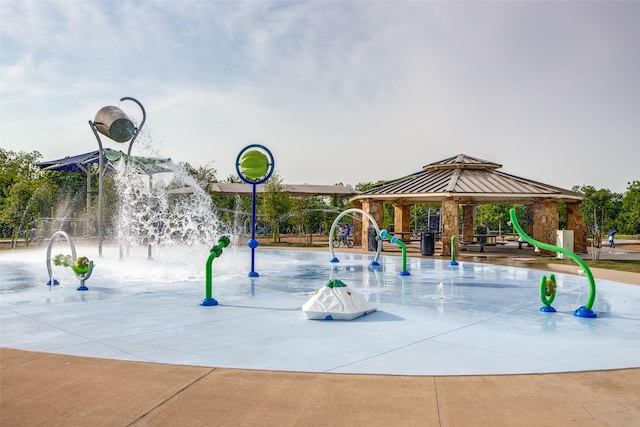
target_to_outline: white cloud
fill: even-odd
[[[95,143],[86,123],[101,106],[117,103],[122,96],[134,96],[146,106],[152,143],[166,151],[163,155],[197,164],[215,160],[216,169],[233,171],[236,153],[247,143],[263,143],[273,150],[282,175],[293,182],[359,182],[393,178],[415,171],[423,165],[462,152],[502,163],[512,173],[558,185],[591,184],[623,191],[627,181],[637,177],[634,160],[640,156],[638,140],[640,54],[638,50],[640,2],[364,2],[52,1],[48,2],[3,0],[1,19],[2,54],[0,58],[3,147],[40,149],[49,157],[57,157]],[[619,168],[605,172],[590,164],[613,155]],[[120,105],[136,117],[136,107],[125,102]]]

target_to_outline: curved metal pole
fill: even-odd
[[[590,286],[590,291],[588,300],[586,305],[579,308],[573,314],[578,317],[596,317],[596,314],[592,312],[592,307],[595,299],[596,291],[595,281],[592,273],[587,264],[578,256],[574,253],[566,249],[541,242],[535,240],[526,234],[520,226],[517,219],[515,209],[511,208],[509,212],[511,221],[518,234],[528,243],[534,246],[545,250],[559,252],[568,256],[578,264],[582,268],[586,275]]]
[[[137,99],[130,97],[122,97],[120,100],[121,102],[127,100],[133,101],[134,102],[139,106],[142,111],[143,118],[140,124],[136,129],[136,131],[133,136],[130,142],[127,155],[130,156],[131,154],[132,147],[146,120],[146,112],[143,106]]]
[[[72,259],[74,263],[77,257],[75,245],[71,237],[66,232],[62,231],[56,231],[51,237],[48,245],[47,252],[47,259],[46,259],[49,278],[50,279],[48,284],[53,286],[55,284],[53,276],[53,270],[51,264],[51,252],[53,244],[56,242],[57,238],[61,236],[66,238],[65,239],[69,242],[72,254]]]
[[[338,223],[340,219],[346,215],[350,214],[355,212],[360,213],[368,217],[374,227],[376,231],[376,236],[381,232],[378,225],[374,218],[368,213],[361,209],[356,208],[352,208],[344,211],[335,219],[331,227],[329,234],[329,243],[330,253],[332,258],[330,262],[339,262],[339,259],[335,255],[334,249],[332,245],[332,241],[335,230]],[[371,263],[372,266],[379,266],[378,260],[381,252],[382,246],[380,242],[381,241],[377,241],[377,250],[376,255],[374,259]]]
[[[249,277],[259,277],[259,274],[255,270],[255,250],[258,246],[258,242],[255,237],[256,225],[256,189],[257,185],[253,182],[252,189],[252,223],[251,240],[249,246],[251,250],[251,270],[249,273]]]
[[[104,175],[104,171],[105,167],[104,162],[104,152],[102,143],[97,129],[94,122],[89,119],[89,124],[97,140],[99,147],[99,178],[98,201],[98,252],[100,257],[102,257],[103,231],[102,229],[103,225],[103,197]]]

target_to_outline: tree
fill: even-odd
[[[41,157],[40,152],[34,151],[29,153],[23,152],[15,152],[0,148],[0,231],[3,237],[11,236],[15,239],[22,228],[37,218],[39,203],[33,203],[32,198],[37,186],[37,182],[42,174],[35,164]]]
[[[229,229],[232,234],[238,234],[245,232],[244,225],[247,220],[251,218],[252,196],[236,195],[226,195],[212,194],[213,205],[219,220]],[[233,175],[228,176],[224,182],[229,183],[244,183],[237,175]]]
[[[616,221],[617,231],[624,234],[636,234],[640,235],[640,181],[634,181],[628,184],[628,187],[622,199],[620,213]]]
[[[4,198],[8,192],[11,186],[15,181],[22,180],[33,181],[40,176],[40,169],[35,165],[37,161],[41,159],[42,155],[37,151],[28,152],[16,152],[7,150],[0,148],[0,200]]]
[[[574,187],[573,190],[583,194],[584,198],[580,206],[580,210],[584,218],[585,224],[589,229],[600,230],[613,230],[616,226],[616,219],[622,208],[622,195],[618,193],[613,193],[607,189],[596,189],[592,186],[583,186],[581,187]]]
[[[61,171],[46,171],[44,174],[44,181],[50,184],[48,187],[52,194],[45,196],[43,193],[42,197],[48,197],[51,201],[50,205],[43,209],[43,217],[44,216],[50,216],[51,209],[55,206],[55,217],[68,219],[77,218],[83,218],[88,221],[88,217],[85,214],[87,197],[86,184],[87,177],[84,173]],[[97,189],[98,179],[91,182]]]
[[[204,166],[194,167],[187,162],[180,162],[179,165],[185,172],[188,175],[193,178],[196,183],[206,192],[211,195],[211,183],[215,182],[217,181],[216,174],[216,170],[210,163]]]
[[[485,225],[492,231],[507,230],[512,233],[509,211],[512,208],[516,209],[516,214],[518,218],[522,218],[526,217],[526,206],[517,204],[486,204],[478,206],[478,214],[474,218],[476,226],[481,224]]]
[[[278,221],[290,211],[292,206],[292,201],[290,195],[284,190],[285,186],[282,177],[275,173],[273,173],[269,180],[264,183],[264,192],[260,198],[259,211],[261,215],[261,219],[265,222],[273,225],[272,232],[273,241],[277,241],[277,236],[279,232],[279,225]]]
[[[325,219],[324,212],[328,207],[321,197],[296,197],[291,199],[293,200],[293,208],[294,212],[291,217],[294,222],[302,232],[308,235],[307,244],[312,245],[312,237],[313,232],[319,230]]]

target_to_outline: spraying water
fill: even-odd
[[[126,162],[122,158],[116,165],[116,183],[119,200],[119,206],[117,222],[117,239],[121,247],[148,245],[163,246],[212,244],[225,231],[213,208],[209,195],[180,167],[171,163],[163,164],[171,172],[152,175],[146,172],[134,162]],[[174,191],[183,188],[189,188],[190,192],[186,193]]]

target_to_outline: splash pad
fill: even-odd
[[[243,250],[231,244],[216,262],[215,275],[208,271],[211,244],[224,232],[205,195],[196,185],[191,195],[176,195],[148,180],[148,186],[140,185],[141,175],[125,165],[118,176],[121,211],[116,245],[109,250],[96,269],[89,292],[79,292],[67,283],[77,278],[61,275],[60,286],[42,286],[44,254],[39,250],[0,252],[0,321],[0,344],[8,348],[137,361],[219,367],[292,371],[410,375],[458,375],[536,373],[638,367],[637,310],[640,300],[640,288],[613,282],[606,283],[598,302],[599,319],[577,318],[569,312],[558,311],[552,316],[537,312],[536,289],[530,285],[538,274],[524,269],[461,262],[456,269],[440,260],[383,257],[376,269],[369,254],[345,254],[338,265],[318,252],[265,250],[259,259],[261,279],[254,270],[254,244]],[[301,307],[328,278],[334,290],[336,282],[348,284],[377,310],[349,322],[306,322]],[[237,160],[238,173],[254,183],[268,178],[269,162],[254,154]],[[555,296],[555,301],[581,299],[586,286],[582,277],[556,274],[553,284],[564,291]],[[198,305],[205,277],[208,282],[206,301],[216,295],[216,310],[206,310]],[[250,254],[251,270],[241,267]],[[94,258],[91,248],[81,248],[82,253]]]
[[[576,318],[571,308],[589,292],[585,277],[556,273],[558,311],[551,315],[539,312],[538,288],[540,271],[464,262],[452,269],[444,259],[407,258],[411,276],[399,277],[402,265],[400,257],[380,257],[381,268],[370,269],[371,254],[340,253],[340,263],[328,263],[326,252],[264,249],[256,261],[261,274],[257,279],[248,277],[249,249],[231,245],[215,262],[213,280],[214,296],[220,304],[211,309],[200,306],[210,246],[159,247],[150,261],[144,247],[132,247],[129,256],[120,261],[117,246],[105,247],[105,255],[94,271],[89,292],[76,292],[77,280],[68,268],[62,272],[60,285],[51,290],[45,285],[44,248],[0,253],[1,287],[1,345],[8,348],[106,358],[204,366],[291,371],[409,375],[455,375],[559,372],[637,367],[640,348],[637,332],[640,287],[601,280],[599,296],[594,305],[598,319]],[[329,278],[339,278],[377,307],[377,311],[348,322],[314,322],[306,319],[300,308]],[[94,258],[96,249],[80,246],[78,252]]]

